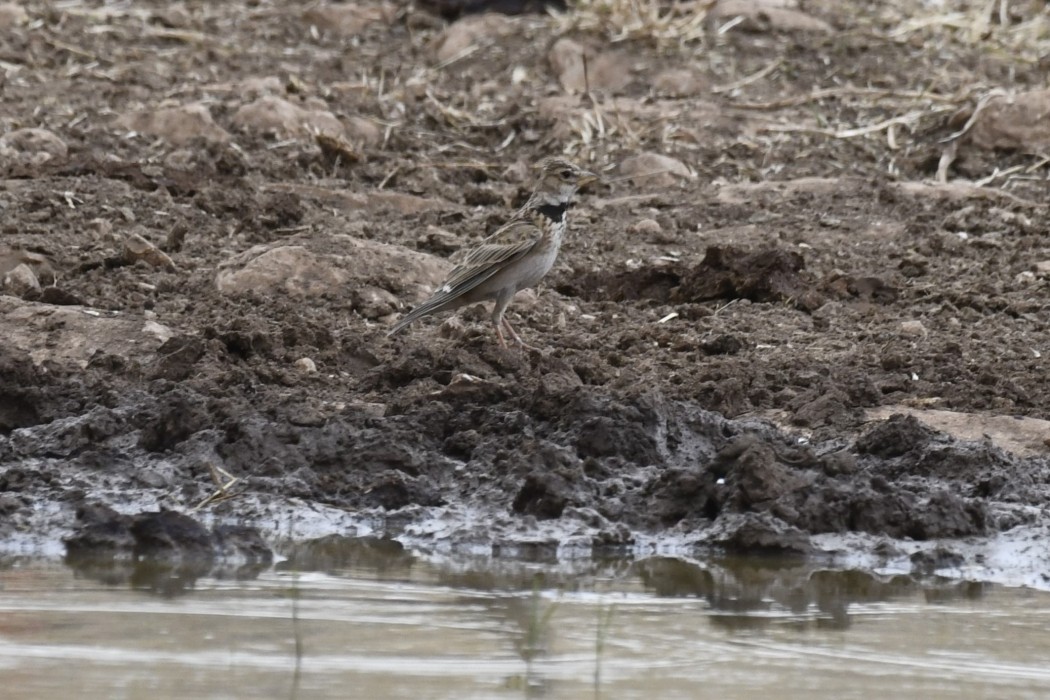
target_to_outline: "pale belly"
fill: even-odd
[[[535,286],[548,273],[555,263],[560,247],[560,240],[553,240],[535,255],[522,258],[464,296],[463,302],[472,303],[494,299],[501,291],[512,286],[512,295],[518,291]]]
[[[520,281],[516,286],[516,291],[532,287],[539,283],[554,265],[559,252],[560,240],[555,240],[550,243],[540,254],[531,258],[520,260],[515,263],[516,273],[521,275]]]

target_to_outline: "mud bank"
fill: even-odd
[[[1043,74],[1015,40],[1042,18],[1032,7],[976,44],[883,7],[868,16],[821,2],[768,15],[737,2],[740,22],[711,9],[705,23],[675,24],[677,34],[616,34],[616,15],[440,17],[395,3],[324,5],[54,7],[30,3],[2,14],[4,115],[0,115],[0,536],[6,551],[62,552],[79,512],[106,505],[126,517],[168,508],[214,526],[257,526],[272,543],[341,534],[395,538],[414,547],[532,556],[705,551],[821,557],[862,566],[1041,583],[1048,523],[1050,263],[1045,152]],[[565,248],[543,287],[516,300],[513,321],[542,352],[506,352],[495,346],[481,308],[421,324],[391,340],[384,329],[442,279],[453,253],[502,223],[528,192],[532,163],[561,152],[605,174],[608,182],[581,195]],[[972,89],[1011,75],[1010,94],[982,100]],[[935,56],[900,33],[941,42]]]

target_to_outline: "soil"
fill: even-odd
[[[1025,94],[1046,86],[1046,67],[994,49],[993,38],[931,47],[949,28],[898,32],[906,16],[813,2],[731,27],[714,14],[694,37],[632,33],[618,41],[589,14],[464,17],[453,22],[401,4],[232,3],[26,4],[1,11],[0,276],[5,280],[0,339],[0,536],[11,550],[71,537],[80,516],[110,507],[132,519],[154,510],[258,527],[274,542],[283,524],[340,511],[359,529],[431,545],[517,551],[657,547],[662,542],[746,552],[813,554],[833,548],[826,536],[867,535],[843,547],[906,560],[915,542],[948,548],[1048,524],[1049,475],[1050,233],[1047,228],[1048,169],[1039,148],[988,148],[959,134],[990,86]],[[561,258],[538,290],[518,295],[509,318],[538,352],[498,347],[483,307],[424,321],[389,339],[385,329],[438,283],[453,252],[490,232],[528,195],[532,163],[562,153],[607,176],[579,196]],[[563,58],[578,46],[594,69],[584,93]],[[216,491],[216,467],[238,480],[219,498],[193,509]],[[948,143],[954,151],[944,183],[936,180]],[[907,123],[846,135],[909,113]],[[127,522],[113,539],[135,547]],[[665,163],[662,174],[631,163]]]

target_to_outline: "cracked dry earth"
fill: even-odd
[[[762,3],[736,3],[745,20],[724,32],[716,3],[702,36],[680,43],[635,36],[612,44],[603,29],[572,17],[470,15],[452,22],[394,3],[26,4],[1,6],[0,212],[0,533],[9,551],[46,550],[109,506],[126,515],[160,508],[188,512],[215,491],[212,466],[239,479],[228,495],[195,512],[204,522],[256,525],[268,539],[366,531],[422,545],[549,556],[572,551],[718,548],[738,552],[834,554],[850,564],[1010,577],[1046,586],[1050,435],[1047,168],[1030,154],[1047,151],[1045,70],[975,44],[953,44],[951,58],[890,35],[912,8],[885,6],[862,18],[835,3],[787,3],[788,14],[752,13]],[[384,329],[443,278],[451,254],[497,227],[528,194],[532,162],[562,152],[606,174],[606,183],[581,194],[560,260],[538,291],[519,294],[510,317],[540,353],[497,348],[482,307],[419,323],[392,339]],[[831,134],[826,124],[876,125],[909,110],[920,115],[903,129]],[[1017,99],[974,106],[988,87],[1002,87]],[[973,184],[998,170],[1025,174]],[[590,66],[584,95],[579,55]]]

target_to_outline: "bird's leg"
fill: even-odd
[[[540,349],[530,345],[525,342],[516,331],[504,314],[506,308],[516,292],[512,287],[501,291],[497,297],[493,308],[492,319],[501,347],[506,348],[507,346],[503,331],[505,329],[515,343],[522,348],[535,351],[540,352]]]
[[[525,342],[516,331],[507,318],[503,318],[502,323],[511,336],[512,339],[521,347],[525,349],[541,352],[540,349]]]
[[[492,311],[491,318],[500,345],[504,350],[508,347],[503,333],[504,313],[514,295],[516,290],[512,288],[500,290],[495,299]],[[516,338],[516,334],[511,330],[512,338]]]

